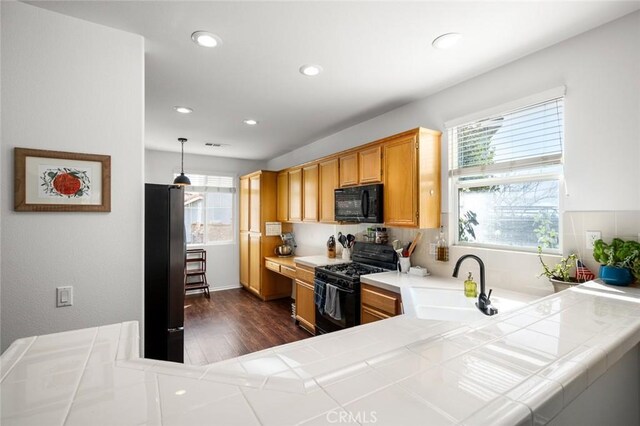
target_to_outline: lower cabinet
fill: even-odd
[[[301,327],[313,334],[315,334],[315,313],[314,290],[314,286],[313,282],[314,276],[314,269],[309,267],[296,264],[296,320]]]
[[[384,319],[401,314],[401,298],[400,294],[396,293],[363,283],[361,286],[361,323],[364,324]]]

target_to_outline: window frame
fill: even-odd
[[[238,191],[239,179],[237,174],[218,172],[201,172],[193,171],[189,174],[195,175],[228,177],[232,178],[233,182],[232,191],[228,191],[232,196],[232,218],[231,222],[232,228],[232,240],[216,241],[208,241],[201,243],[186,243],[187,248],[214,246],[237,245],[238,239]],[[206,196],[207,192],[217,192],[215,191],[203,191],[206,187],[189,185],[184,187],[184,191],[204,194],[203,200],[205,212],[206,210]],[[174,170],[174,178],[181,173],[178,171]],[[206,214],[205,216],[205,228],[206,226]]]
[[[565,190],[564,173],[565,138],[564,133],[566,115],[564,109],[562,115],[562,153],[549,156],[539,156],[540,161],[534,164],[525,160],[523,165],[518,165],[518,161],[495,167],[493,171],[525,170],[552,164],[560,166],[558,172],[543,172],[520,175],[477,179],[462,181],[460,179],[470,174],[461,174],[458,169],[454,168],[457,148],[453,139],[453,128],[469,123],[479,121],[492,116],[508,114],[514,110],[531,107],[537,104],[555,99],[562,98],[564,103],[566,90],[563,86],[463,117],[444,123],[448,140],[449,160],[448,180],[449,184],[450,208],[449,223],[450,229],[448,233],[453,245],[469,248],[476,248],[500,250],[514,252],[537,253],[537,247],[517,246],[476,242],[460,241],[459,237],[458,226],[460,216],[459,205],[459,189],[499,185],[505,185],[541,181],[558,181],[558,248],[542,248],[542,252],[546,254],[561,254],[563,250],[563,223],[562,218],[564,211],[563,199],[562,195]],[[478,172],[482,172],[483,166],[473,166]]]

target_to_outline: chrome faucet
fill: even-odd
[[[483,261],[478,256],[469,254],[460,257],[456,262],[452,276],[457,278],[461,263],[467,258],[473,258],[479,263],[480,269],[480,293],[476,305],[480,311],[489,316],[497,314],[498,312],[497,308],[492,306],[490,298],[492,291],[490,288],[489,295],[485,294],[485,269]]]

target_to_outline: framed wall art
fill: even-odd
[[[55,211],[68,212],[72,211],[93,212],[111,212],[110,180],[111,166],[111,156],[19,148],[14,148],[14,168],[15,172],[14,191],[14,210],[19,211]]]

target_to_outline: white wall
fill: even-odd
[[[188,246],[192,248],[204,248],[207,252],[207,279],[213,290],[239,287],[239,249],[237,242],[232,244],[208,245],[200,245]],[[218,157],[185,154],[185,173],[188,177],[190,172],[196,174],[214,175],[218,173],[226,175],[240,176],[263,168],[264,162]],[[165,184],[172,182],[174,173],[180,173],[180,154],[153,150],[145,150],[145,182]]]
[[[19,2],[2,2],[1,54],[2,58],[2,164],[2,210],[1,329],[3,351],[15,338],[131,320],[141,320],[143,308],[143,184],[144,94],[144,43],[142,37],[54,13]],[[112,211],[108,213],[13,212],[13,147],[21,147],[111,155]],[[55,308],[55,287],[64,285],[74,286],[74,306]]]
[[[590,253],[584,249],[583,231],[603,229],[603,237],[623,236],[636,237],[640,231],[640,194],[637,174],[640,156],[640,49],[640,12],[635,12],[618,20],[530,55],[438,93],[342,131],[269,161],[268,168],[278,170],[419,126],[443,130],[446,121],[512,101],[562,85],[567,87],[565,110],[565,178],[568,195],[562,197],[563,210],[576,215],[564,215],[565,252],[581,251],[584,257],[590,259]],[[540,268],[534,255],[475,249],[486,259],[489,279],[493,284],[531,292],[550,291],[548,284],[535,278]],[[415,263],[432,267],[437,274],[449,275],[453,267],[452,262],[440,263],[433,261],[425,244],[415,253]],[[442,155],[443,212],[448,212],[449,193],[447,175],[447,138],[444,134]],[[416,231],[394,230],[399,239],[410,239]],[[453,247],[452,258],[474,250]],[[569,226],[575,217],[579,218],[575,233]],[[309,227],[322,225],[301,225],[296,227],[299,234]],[[427,240],[434,240],[437,232],[427,231]],[[615,233],[618,228],[613,221],[620,217],[620,233]],[[317,252],[322,252],[322,245],[316,245]],[[606,211],[610,214],[588,213]]]

